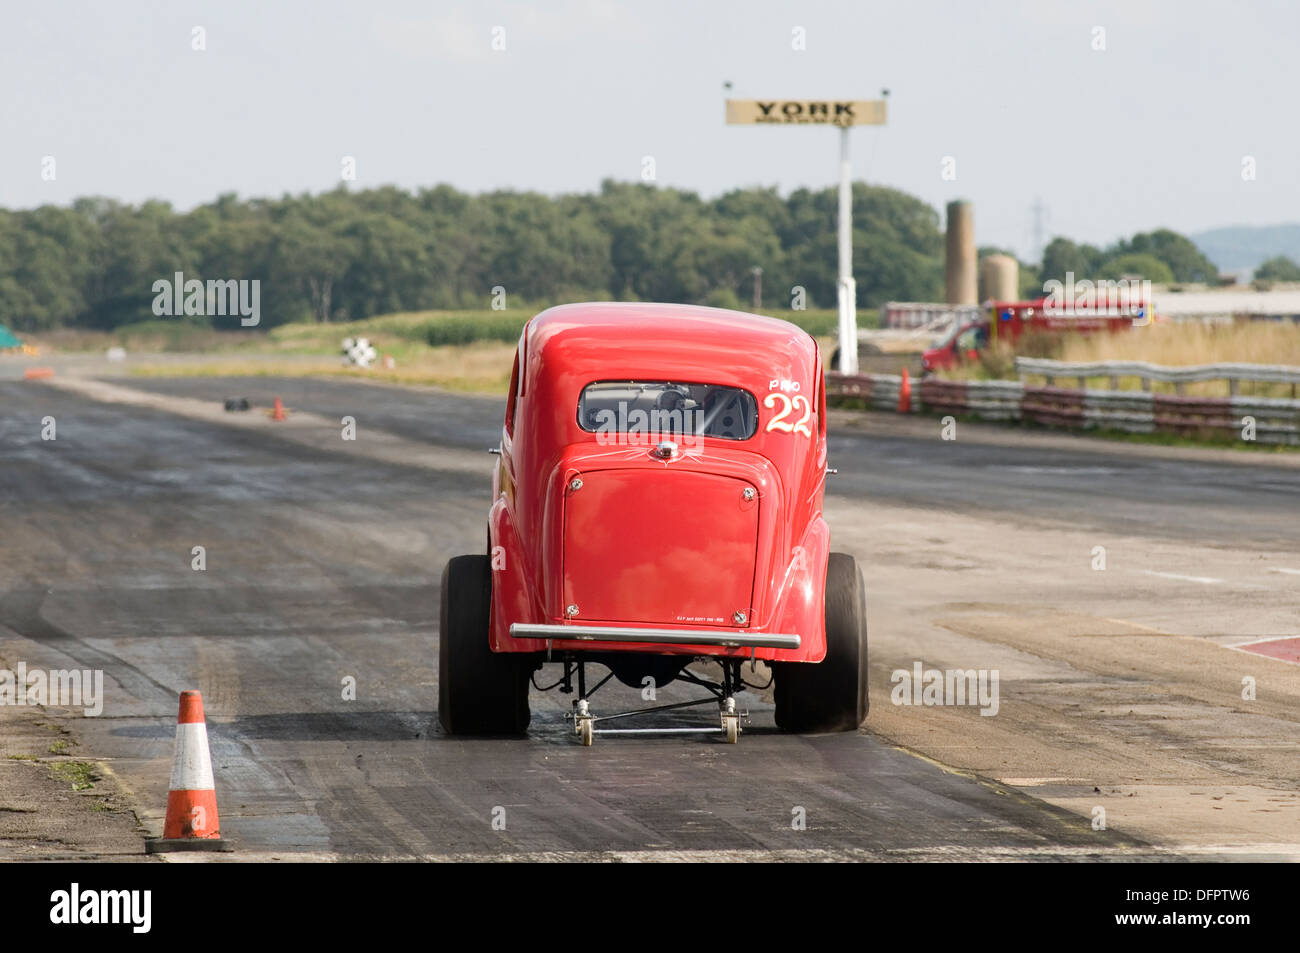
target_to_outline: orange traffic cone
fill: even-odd
[[[276,396],[273,403],[273,409],[271,417],[272,421],[284,421],[287,417],[281,398]]]
[[[901,374],[898,408],[898,413],[909,413],[911,406],[911,387],[908,369],[903,366]]]
[[[176,735],[176,744],[162,838],[147,840],[146,853],[184,850],[225,850],[230,848],[220,837],[218,812],[201,695],[198,691],[186,691],[181,694]]]

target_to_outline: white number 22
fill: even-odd
[[[778,401],[784,402],[784,407],[772,417],[765,429],[769,432],[775,430],[786,432],[801,433],[811,438],[812,434],[807,424],[813,413],[811,403],[807,397],[797,393],[793,398],[781,393],[768,393],[763,402],[765,407],[772,410]],[[797,409],[801,404],[804,410],[803,416],[793,424],[784,419]]]

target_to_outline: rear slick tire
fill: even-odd
[[[488,556],[466,555],[452,558],[442,573],[439,642],[439,718],[445,732],[455,735],[518,735],[524,733],[530,721],[528,696],[531,668],[525,664],[527,656],[492,652],[489,643],[492,572]]]
[[[854,557],[841,553],[831,553],[828,562],[825,596],[826,657],[819,663],[773,663],[775,695],[775,721],[782,730],[798,732],[856,731],[865,721],[869,710],[868,687],[868,647],[864,582]]]

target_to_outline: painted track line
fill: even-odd
[[[1189,860],[1300,861],[1300,843],[1264,843],[1256,845],[1228,844],[1189,844],[1121,848],[1068,846],[1048,847],[984,847],[948,846],[888,849],[841,848],[773,849],[554,851],[388,854],[375,860],[439,863],[651,863],[680,862],[703,863],[913,862],[924,863],[977,862],[1184,862]],[[166,863],[313,862],[338,862],[352,859],[332,852],[298,852],[287,850],[221,854],[183,853],[161,855]]]
[[[1275,636],[1234,644],[1226,647],[1240,651],[1292,664],[1300,664],[1300,636]]]
[[[1209,585],[1214,584],[1222,584],[1225,580],[1217,578],[1196,576],[1150,570],[1140,570],[1142,574],[1179,581],[1186,581]]]

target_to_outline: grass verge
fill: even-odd
[[[96,778],[93,765],[87,762],[72,761],[55,763],[49,766],[52,777],[61,782],[70,783],[73,791],[80,791],[93,789]]]

